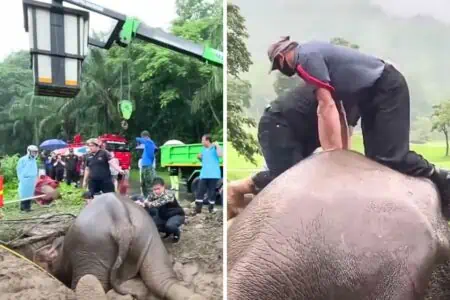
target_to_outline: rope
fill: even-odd
[[[7,242],[0,240],[0,245],[8,246],[10,244],[20,239],[21,238],[37,226],[54,217],[66,215],[73,216],[71,217],[76,218],[76,216],[72,214],[68,213],[63,213],[59,214],[55,214],[44,218],[41,218],[42,220],[29,228],[30,229],[25,230],[18,236],[12,240]],[[28,218],[30,219],[23,219],[26,220],[30,220],[33,218]],[[9,220],[12,221],[19,221],[17,220]],[[4,221],[0,221],[3,222],[8,221],[6,220]]]
[[[56,280],[59,280],[56,278],[46,270],[37,264],[30,260],[24,256],[14,251],[9,248],[2,245],[0,245],[0,249],[1,248],[7,251],[15,256],[25,260],[26,261],[30,263],[39,269],[47,274],[52,278]]]

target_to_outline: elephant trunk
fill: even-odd
[[[176,282],[170,286],[166,294],[166,295],[165,299],[172,300],[205,300],[207,299],[200,295],[195,293],[189,289],[179,283]]]
[[[149,252],[151,255],[147,254],[147,256],[144,260],[140,269],[140,275],[145,284],[150,291],[162,299],[175,300],[205,300],[207,299],[195,293],[181,284],[182,283],[178,280],[174,271],[171,267],[171,262],[162,243],[159,246],[155,241],[150,247]],[[160,259],[150,259],[153,257],[160,257]]]

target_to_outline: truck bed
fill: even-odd
[[[197,156],[201,151],[203,147],[201,143],[196,144],[174,145],[166,145],[160,147],[161,157],[161,167],[201,167],[201,162],[197,158]],[[220,161],[221,166],[223,166],[223,159],[221,156]],[[223,148],[223,143],[219,143],[219,145]]]

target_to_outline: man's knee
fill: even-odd
[[[263,171],[259,172],[252,177],[252,179],[254,183],[256,191],[258,192],[260,191],[268,185],[274,178],[273,174],[272,176],[270,172],[271,171]]]

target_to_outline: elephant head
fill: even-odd
[[[71,277],[69,274],[68,265],[65,261],[63,255],[64,236],[61,236],[54,239],[50,245],[46,245],[37,250],[34,256],[33,261],[45,268],[47,271],[57,278],[66,285],[70,287],[71,281]]]

